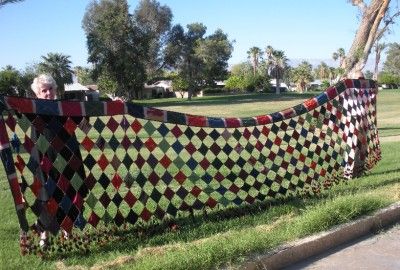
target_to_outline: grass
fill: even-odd
[[[222,96],[209,96],[198,98],[194,98],[190,101],[177,98],[144,100],[138,101],[138,103],[147,106],[156,107],[168,110],[180,112],[184,112],[197,115],[205,115],[219,117],[224,117],[233,116],[240,117],[261,115],[271,113],[291,107],[300,103],[307,99],[319,94],[315,92],[302,94],[289,92],[279,96],[269,93],[259,93],[237,94]],[[394,90],[383,90],[378,93],[378,126],[381,137],[396,136],[400,136],[400,119],[398,116],[399,109],[400,93],[399,88]]]
[[[191,101],[185,99],[175,98],[163,99],[141,100],[137,102],[143,105],[161,108],[172,111],[184,112],[196,115],[203,115],[221,117],[226,117],[230,116],[241,117],[261,115],[275,112],[279,110],[288,108],[298,104],[302,101],[318,94],[314,92],[302,94],[298,93],[289,92],[279,96],[271,93],[255,93],[237,94],[225,95],[209,96],[193,98]]]
[[[151,224],[147,227],[123,231],[124,234],[98,247],[94,247],[89,254],[70,254],[58,255],[48,259],[41,259],[35,256],[20,257],[18,243],[18,225],[7,181],[0,181],[0,205],[3,217],[0,223],[0,266],[9,269],[81,269],[94,266],[104,270],[112,267],[124,269],[206,269],[222,266],[237,266],[250,254],[267,251],[283,243],[325,230],[335,225],[349,221],[400,200],[400,143],[384,139],[400,136],[400,123],[398,118],[400,98],[400,90],[386,90],[379,93],[378,100],[378,124],[382,142],[382,159],[368,175],[336,186],[328,190],[324,190],[319,196],[273,200],[255,205],[213,212],[206,216],[184,217],[177,218],[174,222],[168,221],[159,225]],[[276,111],[299,103],[305,97],[300,95],[282,95],[283,103],[273,95],[265,94],[249,94],[241,96],[195,98],[192,102],[172,100],[151,100],[154,106],[177,110],[176,106],[182,106],[181,111],[193,113],[200,103],[204,104],[201,111],[210,115],[221,116],[218,112],[232,110],[231,115],[249,116]],[[4,171],[0,170],[0,179],[5,179]],[[294,102],[291,105],[284,102]]]
[[[400,136],[400,119],[398,116],[399,106],[399,102],[400,90],[396,90],[383,90],[379,92],[378,99],[378,126],[380,133],[380,137],[395,136]]]

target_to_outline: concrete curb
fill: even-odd
[[[242,268],[247,270],[266,269],[270,270],[275,269],[280,269],[301,261],[313,256],[320,254],[332,248],[379,230],[400,221],[400,202],[397,202],[386,208],[378,211],[371,216],[361,218],[353,222],[338,226],[329,231],[305,238],[295,242],[284,245],[269,253],[254,257],[252,261],[244,264]]]

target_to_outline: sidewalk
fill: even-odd
[[[258,256],[251,262],[244,265],[245,270],[266,269],[348,269],[400,269],[400,224],[387,232],[376,235],[370,234],[378,231],[400,222],[400,202],[399,202],[377,212],[373,215],[362,218],[350,223],[339,226],[329,231],[313,236],[282,246],[270,253]],[[346,262],[353,263],[352,265],[345,265]]]
[[[357,240],[347,244],[341,245],[313,258],[308,259],[299,263],[283,269],[288,270],[304,269],[312,270],[332,270],[336,269],[347,270],[359,269],[380,270],[395,270],[400,269],[400,222],[397,225],[387,230],[374,235],[370,234]]]

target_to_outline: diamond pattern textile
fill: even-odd
[[[91,102],[40,100],[0,96],[0,107],[2,114],[0,121],[0,143],[1,157],[16,207],[18,219],[23,232],[27,234],[38,220],[47,231],[57,234],[61,229],[70,232],[76,228],[97,227],[101,224],[114,224],[118,226],[176,215],[180,212],[235,205],[250,204],[270,198],[293,195],[325,186],[326,180],[339,176],[350,178],[361,175],[364,171],[373,167],[380,158],[380,147],[376,121],[376,99],[377,89],[373,80],[344,80],[319,95],[291,108],[268,115],[243,118],[221,118],[189,115],[140,106],[132,103],[112,102]]]

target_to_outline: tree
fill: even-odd
[[[343,62],[345,58],[345,50],[343,48],[339,48],[337,51],[332,54],[332,57],[334,61],[339,60],[339,67],[342,66]]]
[[[47,56],[42,56],[43,61],[38,65],[38,69],[40,73],[46,73],[51,75],[55,80],[58,86],[57,93],[58,97],[61,97],[64,93],[64,84],[72,83],[73,70],[71,69],[71,65],[70,56],[64,55],[60,53],[48,53]]]
[[[225,87],[230,90],[253,91],[257,89],[266,91],[271,88],[270,78],[266,71],[262,72],[260,67],[255,77],[253,73],[253,68],[251,64],[247,61],[232,66],[229,77],[225,83]],[[261,67],[264,63],[263,62],[259,64]]]
[[[236,75],[232,75],[226,80],[225,84],[225,88],[229,90],[242,90],[242,91],[246,89],[245,80],[243,76]]]
[[[250,60],[252,64],[253,70],[253,75],[255,76],[257,72],[257,71],[261,56],[262,56],[262,51],[259,47],[253,46],[255,47],[252,47],[247,51],[248,57]]]
[[[146,80],[145,61],[148,51],[148,43],[143,32],[137,24],[133,21],[131,16],[128,11],[128,5],[126,0],[101,0],[98,2],[93,0],[88,6],[82,22],[82,25],[87,37],[88,55],[89,53],[88,61],[94,65],[93,75],[95,79],[103,75],[117,83],[118,87],[116,94],[125,96],[129,99],[134,96],[138,97],[138,93],[143,87]]]
[[[114,80],[113,76],[109,75],[106,70],[105,72],[104,70],[98,78],[97,83],[99,91],[102,95],[110,95],[115,96],[117,92],[118,88],[118,83]]]
[[[391,43],[388,48],[388,49],[386,53],[386,59],[383,66],[383,71],[386,73],[392,74],[398,76],[400,76],[400,44],[398,43]]]
[[[266,52],[267,58],[267,64],[269,69],[269,73],[271,77],[275,78],[276,82],[276,94],[280,94],[280,80],[284,78],[283,77],[285,70],[288,66],[287,61],[288,63],[288,60],[283,51],[274,49],[270,46],[267,46]]]
[[[345,71],[343,67],[342,66],[345,60],[346,56],[345,50],[343,48],[339,48],[337,51],[332,54],[332,57],[334,61],[335,61],[339,60],[339,64],[337,68],[335,70],[331,70],[331,75],[332,75],[330,79],[331,83],[336,80],[337,82],[345,73]]]
[[[187,83],[188,91],[188,99],[190,100],[194,92],[205,86],[212,86],[215,80],[224,79],[227,75],[227,62],[231,55],[232,49],[232,44],[228,39],[227,35],[220,30],[215,31],[211,36],[204,36],[207,29],[202,23],[193,23],[186,26],[188,27],[186,33],[181,25],[174,26],[171,30],[166,47],[166,52],[168,56],[166,59],[169,67],[176,70],[180,78]]]
[[[0,3],[0,8],[7,4],[15,3],[24,1],[22,0],[1,0]]]
[[[25,67],[25,70],[21,72],[20,82],[21,96],[23,91],[24,93],[25,91],[24,95],[28,97],[36,97],[36,94],[32,91],[31,86],[32,82],[39,72],[38,69],[38,64],[33,64]]]
[[[382,52],[388,45],[384,43],[379,43],[379,40],[377,40],[374,46],[375,57],[375,61],[374,72],[372,77],[375,81],[376,80],[378,79],[379,65],[381,57],[381,54]]]
[[[182,99],[185,91],[187,91],[190,85],[188,81],[180,74],[175,74],[174,76],[173,74],[172,85],[173,89],[180,92]]]
[[[246,76],[231,75],[226,81],[225,84],[225,88],[230,90],[234,90],[247,91],[252,92],[256,90],[266,91],[270,89],[271,85],[269,81],[269,77],[263,76],[259,75],[261,74],[256,74],[256,76],[255,77],[253,74],[249,74]]]
[[[364,73],[364,77],[367,79],[374,79],[374,73],[372,71],[368,70],[367,69]]]
[[[231,76],[245,76],[252,75],[253,73],[253,69],[251,64],[247,61],[232,65],[230,72]]]
[[[233,47],[226,34],[222,30],[218,29],[216,32],[209,36],[204,39],[200,39],[197,43],[195,49],[195,54],[204,64],[202,72],[204,76],[205,83],[210,86],[214,85],[216,80],[221,80],[225,79],[227,75],[228,61],[231,56],[233,49]]]
[[[77,78],[77,81],[82,84],[85,85],[95,84],[94,80],[92,78],[93,74],[92,76],[93,70],[91,69],[86,67],[76,66],[75,69],[75,74]]]
[[[30,67],[29,65],[23,72],[17,71],[13,66],[7,66],[0,71],[0,94],[7,95],[29,96],[36,97],[31,90],[30,87],[34,79],[37,74],[36,66]]]
[[[383,71],[378,75],[379,81],[378,79],[379,84],[384,84],[391,88],[397,88],[400,83],[400,76],[395,74]]]
[[[5,95],[17,95],[18,93],[18,87],[20,83],[20,76],[19,72],[13,67],[11,66],[7,66],[1,70],[0,73],[0,94]]]
[[[199,42],[203,39],[206,32],[206,26],[200,23],[194,23],[187,25],[188,30],[184,37],[183,49],[181,55],[181,59],[179,67],[179,73],[189,84],[188,95],[188,99],[191,100],[194,91],[196,91],[202,86],[203,82],[202,71],[204,66],[202,62],[195,53],[195,49],[198,42]]]
[[[333,67],[329,67],[329,78],[330,84],[332,84],[337,76],[336,73],[337,75],[337,69]]]
[[[306,90],[306,86],[309,82],[313,81],[312,70],[312,65],[306,61],[303,61],[300,65],[295,68],[292,69],[292,78],[293,80],[296,84],[298,89],[300,89],[300,92],[304,92]]]
[[[314,70],[315,77],[321,80],[328,79],[330,79],[330,72],[331,72],[330,68],[326,63],[322,61]]]
[[[140,29],[143,34],[144,39],[146,39],[148,46],[147,54],[145,64],[147,74],[150,79],[160,76],[162,73],[162,68],[167,65],[165,58],[167,56],[164,50],[168,39],[168,35],[171,28],[171,23],[173,15],[169,7],[165,5],[161,6],[156,0],[141,0],[133,15],[134,17],[135,23]]]
[[[341,66],[344,70],[345,75],[351,76],[357,72],[362,71],[367,61],[372,48],[376,41],[388,30],[390,25],[394,23],[395,18],[400,15],[400,12],[396,6],[393,14],[389,14],[389,10],[390,0],[371,0],[368,5],[362,0],[350,0],[353,5],[358,7],[361,13],[361,20],[353,42]]]

